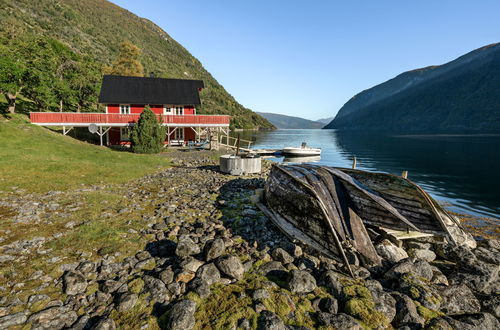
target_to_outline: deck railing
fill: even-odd
[[[140,114],[117,114],[95,113],[82,113],[60,112],[30,112],[30,121],[35,124],[58,125],[83,124],[96,124],[100,125],[107,124],[111,125],[116,124],[130,124],[138,121]],[[230,120],[230,116],[222,115],[157,115],[157,119],[165,124],[196,125],[229,125]]]

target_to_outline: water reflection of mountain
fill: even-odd
[[[408,170],[410,179],[424,186],[424,188],[444,199],[448,199],[454,203],[475,212],[484,213],[500,218],[500,151],[500,136],[417,135],[411,136],[394,136],[334,131],[333,135],[339,152],[356,156],[360,167],[373,170],[378,170],[396,174],[400,174],[402,170]]]

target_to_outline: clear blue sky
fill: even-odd
[[[361,1],[303,1],[253,0],[249,1],[227,0],[178,0],[174,1],[146,0],[111,0],[115,3],[142,17],[152,20],[190,51],[239,102],[255,111],[272,112],[316,119],[335,115],[342,105],[357,93],[387,80],[404,71],[430,65],[442,64],[481,46],[500,41],[500,1],[438,1],[371,0]]]

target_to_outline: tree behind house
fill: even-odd
[[[120,53],[117,59],[113,62],[111,66],[105,67],[104,72],[106,74],[112,75],[131,76],[143,77],[144,71],[143,66],[139,60],[141,50],[136,46],[128,41],[124,41],[120,46]]]
[[[136,153],[158,153],[161,149],[166,135],[166,131],[157,120],[156,116],[151,110],[149,106],[146,106],[139,119],[133,128],[130,135],[132,146],[132,151]]]

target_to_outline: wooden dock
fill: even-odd
[[[282,149],[252,149],[250,148],[252,141],[241,139],[239,139],[239,150],[245,152],[256,154],[263,156],[267,156],[280,155],[282,154]],[[220,146],[236,150],[238,147],[238,139],[236,138],[224,135],[219,136],[219,146]]]

